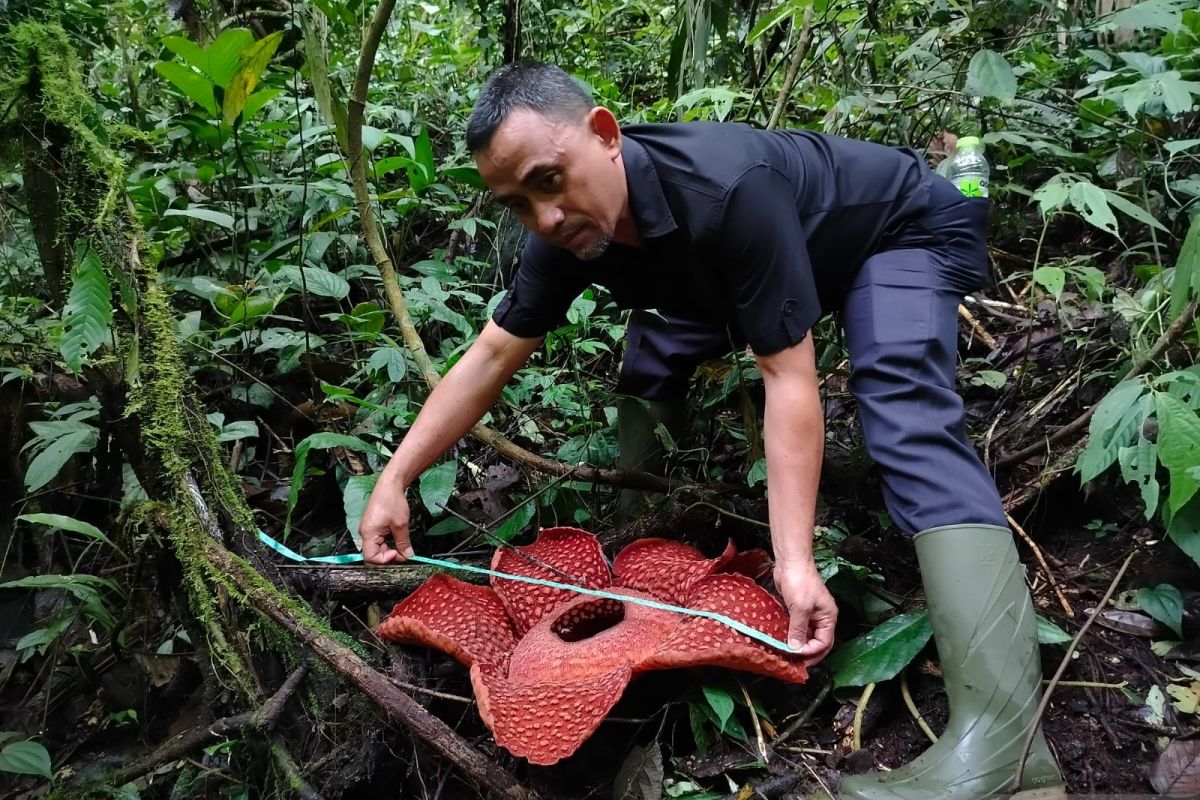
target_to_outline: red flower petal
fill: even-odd
[[[435,574],[407,598],[395,606],[391,614],[380,623],[378,632],[381,637],[403,643],[428,645],[441,650],[468,666],[480,660],[505,666],[516,642],[507,614],[499,597],[491,588],[469,584],[444,574]]]
[[[707,665],[750,671],[798,683],[807,681],[807,670],[802,657],[771,648],[712,619],[688,618],[669,635],[657,653],[643,665],[643,669],[663,669]],[[719,574],[705,578],[696,584],[685,604],[690,608],[717,612],[753,627],[781,641],[786,641],[789,617],[781,602],[744,575]]]
[[[583,530],[566,527],[544,529],[532,545],[514,548],[505,547],[497,550],[492,561],[493,570],[515,575],[538,578],[599,589],[611,585],[611,573],[596,536]],[[529,630],[553,608],[578,596],[568,590],[535,585],[493,577],[492,584],[508,612],[519,637]]]
[[[766,574],[771,565],[772,559],[769,553],[759,548],[755,548],[737,554],[718,568],[715,572],[724,573],[733,573],[742,574],[753,579],[756,579]]]
[[[614,583],[648,592],[661,600],[676,604],[683,604],[692,586],[735,558],[735,549],[731,541],[720,557],[707,559],[695,548],[678,541],[659,538],[647,538],[632,542],[618,553],[613,562]]]
[[[481,717],[493,732],[497,743],[515,755],[526,758],[533,764],[550,765],[572,754],[596,729],[620,697],[631,677],[631,666],[626,664],[602,673],[576,680],[561,680],[551,675],[542,683],[517,683],[505,678],[499,670],[479,662],[470,671]]]

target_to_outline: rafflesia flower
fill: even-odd
[[[469,584],[438,573],[397,606],[378,628],[382,637],[403,643],[430,645],[468,665],[481,716],[501,746],[535,764],[552,764],[572,754],[591,735],[618,700],[630,680],[649,670],[709,665],[745,670],[799,683],[808,675],[800,657],[770,648],[717,621],[617,600],[582,595],[561,589],[492,577],[491,588]],[[780,640],[787,638],[788,616],[780,602],[752,579],[766,571],[768,557],[761,549],[737,554],[731,542],[723,554],[710,560],[688,545],[665,539],[644,539],[631,543],[615,556],[611,570],[594,533],[562,527],[543,530],[533,545],[498,549],[492,560],[493,571],[550,580],[724,614]]]

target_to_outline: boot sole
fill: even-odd
[[[1065,787],[1059,786],[1057,787],[1049,787],[1025,790],[1020,791],[1008,796],[1008,800],[1064,800],[1067,796]]]

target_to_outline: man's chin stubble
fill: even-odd
[[[600,258],[607,250],[612,241],[610,235],[602,234],[596,241],[574,252],[575,257],[582,261],[590,261]]]

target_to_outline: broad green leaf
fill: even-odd
[[[1070,642],[1072,637],[1051,621],[1047,620],[1040,615],[1036,615],[1036,619],[1038,644],[1051,645],[1064,644]]]
[[[30,462],[25,474],[25,486],[27,493],[36,491],[54,479],[66,463],[74,454],[90,451],[95,445],[98,438],[97,430],[89,426],[85,426],[55,439],[48,445]]]
[[[1174,320],[1185,309],[1189,300],[1200,295],[1200,216],[1192,220],[1176,263],[1173,275],[1171,301],[1169,309],[1169,319]]]
[[[1200,563],[1200,494],[1177,512],[1171,513],[1167,510],[1170,515],[1167,531],[1168,537],[1199,565]]]
[[[989,49],[983,49],[976,53],[969,62],[965,88],[967,93],[975,96],[996,98],[1006,105],[1015,98],[1017,87],[1017,80],[1012,68],[1003,56]]]
[[[349,314],[338,318],[351,329],[359,333],[377,334],[382,331],[386,321],[384,312],[376,303],[368,301],[356,304]]]
[[[1058,301],[1065,284],[1066,273],[1062,268],[1050,266],[1043,266],[1034,270],[1032,274],[1033,280],[1044,288]]]
[[[730,693],[723,689],[718,687],[705,685],[702,690],[706,701],[717,717],[719,730],[724,733],[735,708],[735,703]]]
[[[33,775],[43,777],[49,780],[53,779],[52,765],[49,753],[43,745],[30,740],[8,744],[0,753],[0,771],[17,774]]]
[[[284,530],[281,538],[285,540],[290,532],[292,514],[301,490],[305,474],[308,455],[311,449],[327,449],[339,447],[354,451],[378,455],[382,455],[376,446],[356,437],[330,432],[321,432],[311,435],[298,444],[294,454],[295,462],[290,489]]]
[[[1155,397],[1159,428],[1157,442],[1159,458],[1170,474],[1170,485],[1168,503],[1171,513],[1179,511],[1195,495],[1200,484],[1191,471],[1200,461],[1200,417],[1186,404],[1167,393],[1159,392]]]
[[[351,533],[354,543],[361,549],[362,543],[359,527],[366,505],[379,477],[379,473],[367,475],[354,475],[349,478],[343,491],[343,503],[347,530]]]
[[[25,578],[0,584],[0,589],[56,589],[65,591],[77,599],[98,618],[112,620],[111,616],[103,608],[103,604],[97,587],[115,590],[117,586],[111,581],[93,575],[81,574],[61,575],[55,574],[30,576]]]
[[[214,95],[212,82],[205,76],[182,64],[174,62],[160,62],[155,65],[156,71],[195,103],[201,106],[210,116],[215,117],[218,113]]]
[[[457,473],[457,462],[452,459],[428,469],[422,474],[419,480],[419,491],[422,501],[427,509],[434,514],[440,513],[445,506],[453,492]]]
[[[283,31],[276,31],[248,47],[240,54],[238,69],[229,81],[224,95],[223,110],[223,121],[227,124],[231,124],[242,114],[259,80],[283,38]],[[261,108],[262,102],[257,106]]]
[[[1136,596],[1141,609],[1152,617],[1170,628],[1182,639],[1182,625],[1183,599],[1181,593],[1175,586],[1163,583],[1153,588],[1143,588],[1138,590]]]
[[[1038,202],[1040,211],[1043,217],[1062,208],[1069,199],[1069,184],[1060,176],[1055,176],[1050,179],[1034,192],[1033,199]]]
[[[1193,94],[1200,94],[1200,83],[1182,80],[1179,72],[1171,70],[1156,77],[1157,87],[1169,116],[1177,116],[1189,112],[1194,104]]]
[[[900,672],[922,649],[932,635],[932,627],[927,610],[901,614],[881,624],[871,631],[836,649],[827,662],[828,669],[834,672],[834,687],[859,686],[888,680]]]
[[[62,311],[63,332],[60,342],[60,351],[69,370],[76,374],[80,372],[84,359],[98,349],[110,336],[109,330],[112,320],[112,296],[103,265],[95,251],[87,246],[75,270],[74,280],[68,300]]]
[[[1102,17],[1096,24],[1095,29],[1099,31],[1106,31],[1126,28],[1135,30],[1150,29],[1169,31],[1177,30],[1180,26],[1182,10],[1191,7],[1191,0],[1145,0]]]
[[[269,88],[252,93],[248,99],[245,107],[243,111],[243,119],[251,119],[269,102],[284,91],[280,88]]]
[[[298,290],[302,289],[306,285],[308,293],[337,300],[346,298],[350,291],[350,285],[344,278],[320,267],[304,267],[302,278],[300,268],[295,265],[285,265],[276,274]]]
[[[469,527],[467,523],[460,519],[455,517],[447,517],[434,525],[422,533],[422,537],[429,537],[446,535],[463,531]]]
[[[229,28],[208,46],[209,68],[208,75],[212,82],[224,89],[228,87],[229,83],[242,65],[242,54],[255,44],[254,35],[250,30],[243,28]]]
[[[48,513],[37,513],[18,516],[16,520],[25,521],[39,525],[44,525],[54,530],[64,530],[80,534],[106,544],[119,550],[114,543],[107,538],[98,528],[91,524],[68,516]]]
[[[382,347],[374,350],[368,360],[367,367],[370,372],[377,372],[382,369],[386,369],[388,380],[394,383],[403,379],[407,369],[407,363],[402,352],[394,347]]]
[[[1144,208],[1130,201],[1120,194],[1111,190],[1103,189],[1104,193],[1110,205],[1129,216],[1144,224],[1155,228],[1164,233],[1170,232]]]
[[[232,215],[210,209],[192,206],[184,209],[169,209],[163,212],[163,217],[178,216],[184,216],[208,221],[230,230],[235,228],[235,220]]]
[[[415,166],[408,168],[407,172],[410,186],[415,193],[419,193],[435,181],[436,168],[431,143],[427,129],[423,127],[414,142],[415,148]]]
[[[747,44],[752,44],[760,37],[786,19],[794,15],[808,3],[798,0],[791,0],[769,11],[760,18],[751,31],[747,38]]]
[[[530,523],[536,513],[536,503],[532,500],[527,500],[512,513],[493,534],[498,539],[505,542],[510,542],[520,534]]]
[[[759,458],[751,467],[747,475],[747,482],[749,486],[753,487],[759,484],[767,485],[767,463],[765,458]]]
[[[1081,214],[1085,221],[1104,231],[1115,235],[1119,233],[1116,219],[1109,206],[1107,197],[1104,191],[1090,182],[1081,180],[1072,184],[1069,191],[1069,196],[1073,207]]]
[[[702,757],[707,755],[708,751],[713,744],[713,740],[706,723],[707,718],[702,708],[694,702],[688,703],[689,722],[697,749]]]
[[[166,36],[161,40],[165,46],[181,58],[189,65],[197,69],[207,77],[209,71],[209,59],[207,53],[200,46],[183,36]]]

